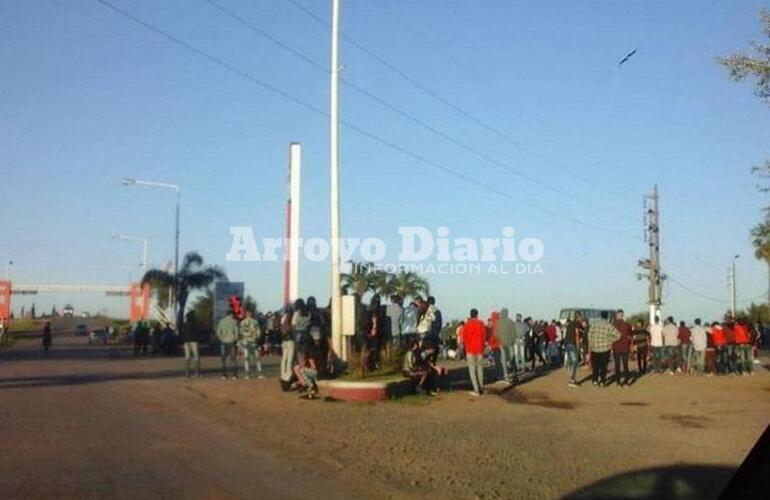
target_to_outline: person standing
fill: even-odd
[[[672,375],[677,371],[681,371],[678,366],[679,344],[678,334],[679,332],[673,317],[669,316],[666,320],[663,329],[664,354],[670,369],[669,373]]]
[[[514,355],[515,333],[515,324],[509,316],[509,312],[507,308],[502,308],[500,312],[500,317],[497,323],[497,336],[500,343],[500,353],[504,379],[510,382],[516,372]]]
[[[576,311],[572,319],[567,323],[566,330],[566,334],[564,340],[564,346],[566,358],[565,366],[570,371],[569,387],[575,388],[578,387],[576,379],[576,375],[579,364],[579,341],[582,329],[582,315],[580,311]]]
[[[737,347],[735,335],[735,324],[732,322],[724,322],[723,329],[725,336],[727,349],[727,363],[729,374],[736,375],[738,371],[737,364]]]
[[[250,379],[253,367],[256,367],[257,375],[260,380],[264,378],[261,365],[260,354],[258,351],[258,343],[262,336],[262,330],[257,321],[253,316],[253,311],[247,310],[244,318],[240,323],[240,335],[241,333],[240,343],[244,360],[244,368],[245,378]]]
[[[515,328],[514,353],[515,366],[514,375],[516,375],[519,371],[523,370],[526,362],[525,351],[525,343],[530,328],[528,324],[523,321],[521,313],[516,313]]]
[[[463,327],[462,334],[463,342],[466,352],[467,364],[473,389],[472,395],[479,396],[483,394],[483,358],[485,343],[485,325],[478,318],[478,310],[474,308],[470,312],[470,316]]]
[[[42,338],[42,345],[45,354],[47,354],[52,344],[52,338],[51,325],[50,321],[46,321],[43,331]]]
[[[691,340],[692,334],[691,330],[687,327],[684,321],[680,321],[678,331],[678,337],[680,352],[680,365],[681,371],[688,373],[690,368],[689,364],[692,351],[692,344]]]
[[[390,328],[390,338],[391,342],[394,347],[403,347],[401,326],[401,322],[403,314],[402,300],[400,296],[396,294],[390,296],[390,302],[386,309],[386,315],[388,324]]]
[[[489,347],[490,352],[495,370],[496,382],[504,382],[504,374],[501,355],[501,344],[497,332],[497,323],[499,319],[499,312],[493,311],[488,319],[486,329],[486,341]]]
[[[644,322],[641,320],[637,320],[636,325],[633,331],[634,345],[636,351],[637,373],[637,377],[639,377],[647,371],[648,353],[649,350],[650,334],[644,327]]]
[[[435,320],[435,315],[436,309],[434,305],[429,302],[424,302],[418,296],[419,302],[418,301],[419,309],[419,313],[417,327],[417,333],[421,342],[432,334],[433,330],[433,324]]]
[[[418,340],[417,331],[417,327],[419,319],[421,298],[418,296],[404,309],[401,321],[401,333],[404,339],[404,343],[410,346],[413,340]]]
[[[427,299],[429,308],[432,312],[433,320],[431,324],[430,334],[434,340],[437,344],[440,337],[441,331],[443,328],[443,319],[441,311],[436,305],[436,298],[430,295]]]
[[[617,310],[614,322],[614,326],[621,335],[612,345],[615,376],[618,385],[622,387],[630,383],[630,378],[628,365],[629,361],[629,353],[632,340],[632,327],[624,318],[624,310]]]
[[[741,375],[753,374],[753,356],[751,340],[751,334],[749,326],[744,320],[738,320],[734,326],[736,347],[737,367]]]
[[[222,373],[222,378],[227,380],[229,376],[227,366],[227,360],[230,360],[232,376],[233,379],[237,379],[237,364],[236,360],[237,352],[236,348],[239,337],[239,327],[233,311],[229,310],[227,314],[218,323],[216,329],[216,336],[220,343],[220,353]]]
[[[203,338],[202,326],[195,311],[190,311],[187,315],[185,323],[183,324],[180,332],[185,358],[185,369],[186,377],[190,378],[191,376],[200,377],[200,358],[199,345]],[[194,371],[191,371],[191,364],[194,364]]]
[[[296,345],[292,330],[292,323],[293,311],[291,306],[288,303],[283,310],[280,321],[281,347],[280,382],[283,390],[288,391],[294,374],[293,370],[295,357]]]
[[[660,323],[660,319],[656,316],[653,323],[650,327],[650,344],[652,351],[653,370],[659,374],[663,371],[664,348],[663,333],[663,327]]]
[[[705,373],[705,362],[706,352],[708,345],[708,341],[706,329],[702,326],[700,317],[694,320],[694,325],[691,331],[691,341],[692,345],[691,354],[691,359],[688,363],[689,372],[692,373],[696,372]]]
[[[728,367],[728,355],[726,335],[723,327],[717,322],[713,322],[711,326],[711,330],[710,332],[713,345],[716,351],[716,364],[717,374],[726,374]]]
[[[592,382],[594,386],[606,387],[607,367],[612,344],[620,338],[621,334],[610,322],[609,313],[603,310],[601,314],[601,319],[591,320],[590,325],[589,346],[591,353],[593,371],[592,378]]]

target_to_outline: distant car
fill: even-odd
[[[106,344],[107,342],[107,331],[103,329],[95,329],[90,332],[89,339],[89,344],[93,344],[99,342]]]
[[[75,335],[80,336],[85,336],[89,334],[89,332],[88,327],[84,324],[79,324],[75,326]]]
[[[83,318],[88,318],[90,317],[90,313],[86,311],[82,311],[80,316]]]
[[[62,311],[63,317],[73,317],[74,315],[74,309],[71,305],[67,304]]]

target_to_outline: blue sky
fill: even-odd
[[[341,118],[390,142],[488,186],[484,188],[423,163],[343,127],[341,131],[342,231],[344,236],[381,237],[397,252],[399,225],[448,226],[454,236],[497,236],[503,226],[514,226],[518,237],[539,237],[545,244],[541,275],[429,276],[435,293],[447,316],[459,316],[473,305],[483,311],[504,306],[547,318],[572,305],[619,306],[631,311],[646,309],[646,286],[635,278],[637,259],[643,256],[641,197],[657,182],[661,193],[663,269],[698,295],[671,282],[664,287],[665,311],[680,317],[717,317],[727,308],[726,271],[732,256],[738,253],[738,301],[762,300],[768,270],[753,257],[747,234],[767,200],[756,191],[748,169],[769,157],[770,110],[753,97],[750,85],[730,82],[714,58],[744,47],[758,34],[759,1],[437,1],[342,0],[342,29],[348,36],[439,96],[516,141],[518,148],[430,96],[348,42],[341,45],[344,78],[496,161],[490,164],[342,85]],[[16,282],[123,283],[139,277],[140,245],[108,239],[114,231],[149,237],[151,265],[162,265],[172,257],[173,195],[169,192],[120,186],[122,177],[174,182],[182,186],[182,250],[198,249],[209,262],[224,266],[232,280],[241,280],[265,309],[279,305],[283,266],[275,263],[225,263],[231,225],[253,225],[257,238],[282,236],[288,142],[300,141],[304,149],[303,233],[307,237],[328,235],[328,120],[204,59],[91,0],[18,2],[0,0],[0,174],[1,260],[14,259],[11,274]],[[319,108],[328,108],[328,76],[221,13],[205,1],[109,0],[117,6],[247,73]],[[328,66],[329,30],[288,1],[216,0],[224,6],[321,65]],[[70,302],[78,308],[127,314],[123,300],[92,296],[41,296],[13,301],[45,308]],[[302,263],[301,291],[327,300],[328,264]],[[330,1],[295,0],[325,20],[329,18]],[[622,67],[617,62],[634,48],[639,51]],[[547,208],[554,216],[517,200]]]

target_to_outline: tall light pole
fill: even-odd
[[[175,192],[176,197],[175,220],[175,233],[174,237],[175,245],[174,268],[174,277],[177,278],[179,267],[179,248],[180,226],[180,198],[181,190],[179,185],[175,184],[160,182],[139,180],[132,178],[123,178],[122,184],[128,186],[132,186],[136,185],[162,188],[169,189]],[[176,301],[174,296],[173,305],[175,320],[178,313]],[[175,287],[172,288],[175,294]]]
[[[339,71],[338,50],[339,28],[339,0],[332,0],[331,64],[330,79],[330,205],[331,273],[331,324],[332,346],[337,355],[345,358],[342,339],[341,317],[340,256],[340,221],[338,137],[338,89]]]
[[[141,266],[142,270],[142,277],[147,272],[148,268],[148,247],[149,239],[145,238],[136,237],[123,234],[114,233],[110,235],[112,239],[117,239],[121,240],[130,241],[141,242],[143,245],[143,250]]]

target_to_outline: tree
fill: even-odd
[[[767,104],[770,104],[770,45],[754,41],[750,44],[754,54],[738,53],[722,58],[718,58],[718,62],[729,70],[730,77],[739,82],[751,78],[756,80],[754,90],[755,95]],[[770,41],[770,10],[764,9],[760,13],[760,20],[762,35]]]
[[[373,263],[358,263],[350,260],[351,269],[351,273],[341,273],[341,285],[344,293],[348,295],[351,291],[361,298],[369,291],[373,289],[374,267]]]
[[[208,331],[212,331],[214,326],[213,323],[213,314],[214,302],[213,293],[209,288],[205,293],[197,297],[195,301],[191,306],[191,310],[195,312],[195,316],[202,326],[202,327]]]
[[[423,294],[427,295],[430,291],[428,281],[412,271],[401,270],[392,277],[391,284],[392,291],[403,298],[413,297],[417,295]]]
[[[154,283],[167,287],[173,287],[175,295],[178,311],[176,320],[178,329],[183,325],[186,304],[191,292],[195,290],[206,289],[216,281],[228,279],[225,272],[217,266],[204,266],[202,257],[196,252],[190,252],[185,255],[177,276],[172,272],[159,269],[149,269],[142,278],[142,285]]]
[[[753,41],[750,43],[753,54],[737,53],[724,58],[719,58],[718,61],[729,70],[730,75],[735,81],[754,80],[754,94],[766,104],[770,105],[770,44]],[[768,266],[768,270],[770,274],[770,207],[763,207],[764,219],[751,229],[752,244],[755,250],[755,257],[765,262]],[[770,161],[766,161],[762,166],[752,168],[752,172],[765,183],[758,186],[759,191],[766,193],[770,192],[770,186],[767,182],[770,177]],[[764,9],[760,12],[760,20],[761,30],[766,42],[770,42],[770,10]],[[770,304],[770,276],[769,274],[768,291],[768,304]]]
[[[257,303],[255,299],[250,295],[246,295],[243,300],[243,304],[242,304],[244,311],[250,311],[256,318],[257,312]]]

